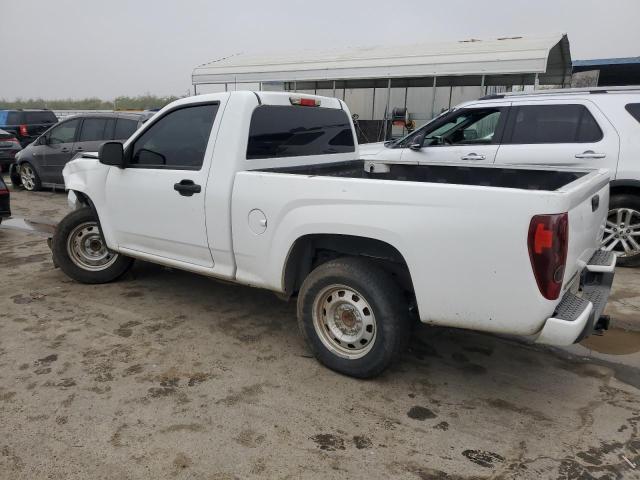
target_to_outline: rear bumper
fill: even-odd
[[[616,254],[599,250],[593,256],[582,273],[578,292],[574,293],[570,291],[566,292],[551,318],[547,319],[535,342],[550,345],[569,345],[577,342],[597,331],[605,330],[608,325],[608,319],[602,317],[611,289],[616,262]]]

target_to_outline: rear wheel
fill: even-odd
[[[389,274],[369,261],[359,258],[342,258],[325,263],[311,272],[302,285],[298,299],[298,320],[300,329],[313,353],[320,362],[329,368],[344,374],[359,378],[368,378],[378,375],[398,357],[408,342],[410,327],[408,307],[402,291]]]
[[[41,186],[41,181],[39,176],[35,168],[29,163],[25,162],[19,166],[20,178],[22,184],[25,189],[29,191],[35,191],[40,190]]]
[[[92,284],[105,283],[115,280],[128,271],[134,260],[118,254],[109,250],[103,241],[97,220],[90,209],[86,207],[69,213],[57,227],[53,240],[52,249],[54,262],[70,277],[78,282]]]
[[[620,194],[612,197],[610,203],[603,241],[603,249],[613,251],[618,255],[618,265],[631,267],[640,265],[640,197],[629,194]]]

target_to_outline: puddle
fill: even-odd
[[[587,348],[600,353],[612,355],[629,355],[640,351],[640,332],[622,330],[620,329],[611,329],[602,336],[591,336],[579,343]]]

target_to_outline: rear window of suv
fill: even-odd
[[[36,112],[24,112],[24,123],[29,124],[53,124],[58,122],[58,120],[54,113],[50,111],[38,111]]]
[[[640,103],[635,103],[631,104],[626,104],[625,108],[639,123],[640,121]]]
[[[346,153],[355,151],[354,140],[349,119],[344,110],[318,107],[264,105],[256,108],[252,114],[247,151],[247,160],[271,158]]]

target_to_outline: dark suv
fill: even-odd
[[[123,142],[137,130],[155,112],[133,113],[114,112],[116,113],[103,113],[83,114],[67,118],[45,132],[31,144],[16,155],[16,162],[11,168],[11,179],[15,186],[21,184],[28,191],[38,190],[42,187],[64,187],[64,181],[62,171],[65,165],[76,155],[83,152],[96,152],[104,141],[114,140]]]
[[[58,119],[52,111],[46,110],[25,109],[23,110],[0,110],[0,129],[1,129],[13,134],[18,140],[23,148],[30,143],[51,126],[58,122]]]

